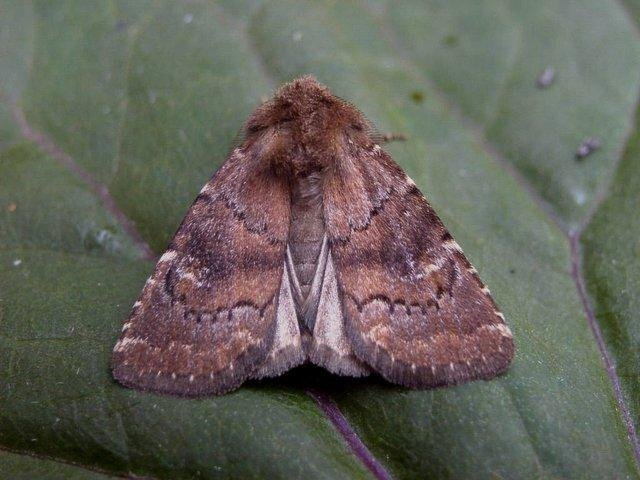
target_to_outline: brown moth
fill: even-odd
[[[184,396],[219,395],[238,388],[245,380],[276,376],[307,361],[340,375],[363,376],[376,372],[391,382],[413,388],[428,388],[493,377],[507,369],[514,354],[512,335],[488,290],[417,186],[376,142],[378,137],[364,116],[352,105],[334,96],[327,88],[308,75],[281,87],[274,97],[255,110],[244,126],[244,140],[202,189],[144,287],[113,351],[113,375],[124,385],[138,389]]]

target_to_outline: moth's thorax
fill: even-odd
[[[245,125],[248,145],[258,144],[261,159],[287,173],[296,176],[305,175],[316,169],[330,167],[347,141],[368,143],[368,134],[370,127],[364,116],[354,107],[335,96],[325,87],[310,77],[304,77],[282,87],[276,94],[273,100],[264,103],[254,112]]]

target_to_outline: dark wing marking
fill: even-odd
[[[414,388],[422,388],[454,384],[479,378],[488,379],[504,371],[515,353],[512,336],[486,287],[431,207],[414,184],[378,145],[366,150],[352,144],[346,146],[334,174],[326,180],[324,198],[325,221],[345,314],[346,332],[357,357],[390,381]]]
[[[268,375],[271,368],[296,363],[300,359],[279,357],[276,362],[262,369],[278,335],[277,320],[280,299],[287,296],[281,289],[289,224],[289,187],[279,178],[249,159],[242,150],[236,149],[198,196],[146,284],[114,349],[112,374],[124,385],[139,389],[185,396],[221,394],[238,387],[247,377]]]

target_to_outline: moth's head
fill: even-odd
[[[365,117],[352,105],[333,95],[327,87],[319,83],[311,76],[304,76],[282,86],[276,93],[273,99],[262,104],[250,117],[245,126],[246,141],[260,148],[261,157],[273,165],[295,175],[302,175],[331,165],[335,157],[348,141],[368,144],[371,128]]]

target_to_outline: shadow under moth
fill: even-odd
[[[113,351],[113,376],[124,385],[138,389],[190,397],[223,394],[239,387],[245,380],[276,376],[307,361],[339,375],[363,376],[376,372],[389,381],[411,388],[428,388],[493,377],[507,368],[515,352],[512,335],[487,288],[415,184],[379,145],[380,138],[364,116],[352,105],[339,98],[308,75],[285,85],[253,112],[245,124],[243,140],[202,189],[144,287]]]

